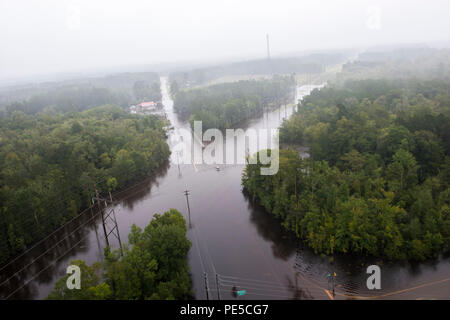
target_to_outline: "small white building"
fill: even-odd
[[[155,102],[152,101],[148,102],[142,102],[137,105],[133,105],[129,107],[129,110],[131,114],[146,114],[155,113],[158,109],[158,104]]]

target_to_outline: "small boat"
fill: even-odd
[[[215,167],[217,171],[220,171],[220,167],[218,166]]]

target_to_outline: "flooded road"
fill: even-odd
[[[445,258],[418,264],[403,263],[385,264],[375,259],[364,259],[347,256],[335,256],[333,264],[329,258],[316,255],[284,230],[276,219],[248,199],[242,191],[241,178],[244,165],[220,165],[220,171],[213,165],[176,164],[178,160],[172,159],[172,163],[162,169],[159,175],[115,195],[121,201],[115,208],[122,241],[125,242],[132,223],[144,227],[149,223],[154,213],[161,213],[176,207],[189,220],[184,190],[189,190],[190,216],[191,225],[187,234],[192,244],[189,254],[189,261],[193,284],[193,291],[197,299],[256,299],[330,299],[333,286],[327,274],[336,272],[334,299],[346,299],[353,295],[359,298],[372,297],[399,299],[450,299],[450,259]],[[62,229],[58,235],[45,241],[25,256],[2,268],[0,279],[0,297],[14,299],[44,299],[73,259],[83,259],[89,264],[102,259],[104,242],[99,216],[91,216],[91,212],[86,212],[70,225]],[[291,105],[281,107],[247,122],[243,128],[263,128],[270,129],[279,127],[285,117],[289,117],[295,107]],[[189,129],[189,123],[178,119],[167,91],[167,79],[163,77],[161,83],[165,111],[173,127]],[[366,289],[366,267],[372,264],[380,265],[382,272],[382,289],[375,292]],[[297,89],[297,100],[318,86],[303,86]],[[179,141],[175,131],[171,131],[168,142]],[[236,291],[245,290],[245,295],[237,297]],[[117,243],[112,242],[112,248],[117,247]],[[171,157],[177,157],[174,151]]]

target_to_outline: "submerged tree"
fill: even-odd
[[[81,290],[68,289],[66,283],[68,276],[64,277],[58,281],[47,299],[133,299],[151,299],[155,300],[178,299],[187,299],[191,297],[191,284],[187,259],[187,255],[191,245],[186,236],[186,223],[182,214],[173,208],[161,215],[155,214],[151,221],[144,230],[135,225],[131,227],[128,244],[123,247],[123,257],[118,249],[112,252],[107,247],[105,250],[105,259],[103,264],[97,263],[87,267],[84,262],[79,260],[71,263],[81,267]]]
[[[351,82],[342,88],[330,86],[318,91],[314,91],[299,104],[297,113],[283,123],[280,133],[281,142],[290,144],[289,148],[280,150],[280,165],[278,173],[272,176],[259,176],[259,165],[247,165],[242,181],[245,190],[268,211],[280,218],[283,225],[305,241],[318,253],[331,254],[335,252],[366,254],[395,259],[421,260],[434,257],[443,251],[449,251],[449,177],[450,167],[447,126],[450,122],[448,91],[448,83],[444,81],[434,82],[397,82],[381,80]],[[306,144],[310,146],[311,159],[301,159],[298,153],[291,147],[296,144]]]

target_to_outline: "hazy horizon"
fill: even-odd
[[[303,51],[370,47],[381,45],[442,42],[448,43],[450,5],[445,0],[437,0],[425,2],[419,0],[407,1],[258,1],[161,1],[146,3],[135,1],[94,1],[77,0],[55,1],[49,0],[13,1],[0,0],[0,40],[3,45],[0,51],[0,80],[61,73],[94,72],[111,69],[130,69],[160,64],[193,63],[208,63],[266,57],[266,34],[269,34],[271,55],[276,56]]]

